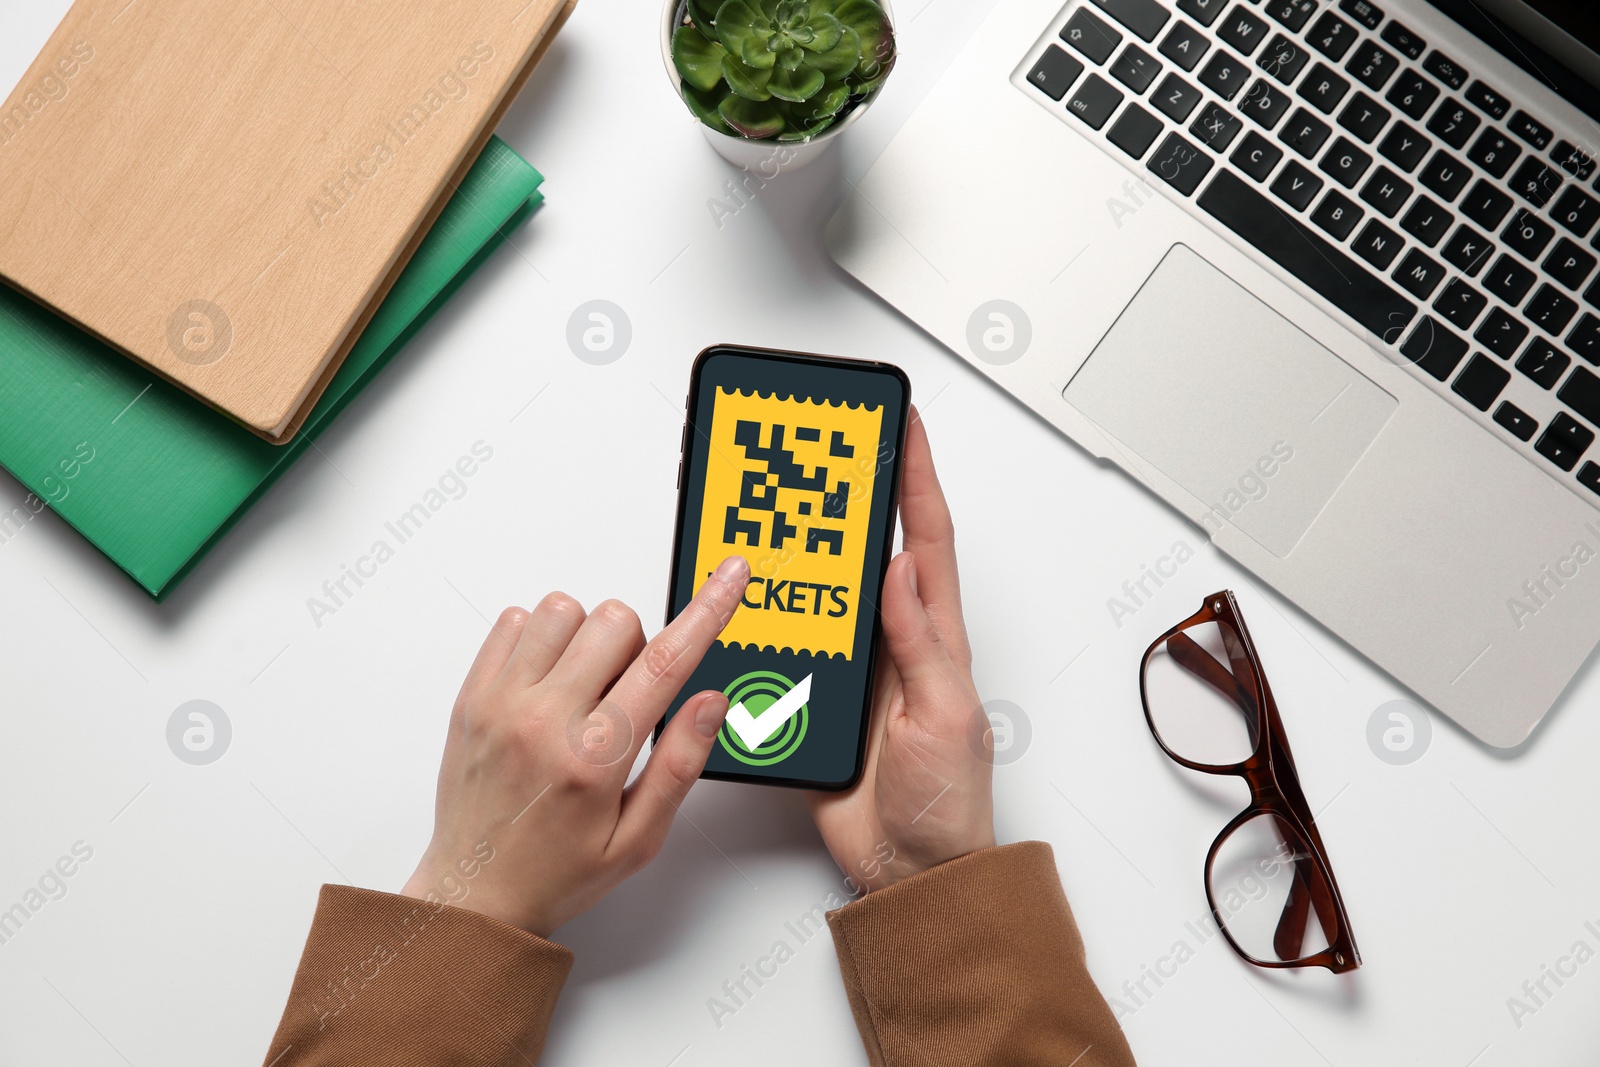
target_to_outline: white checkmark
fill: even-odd
[[[757,717],[751,714],[742,701],[730,708],[726,717],[726,723],[737,735],[747,750],[753,752],[773,735],[807,703],[813,675],[808,674],[803,680],[769,706]]]

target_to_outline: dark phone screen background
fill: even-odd
[[[753,765],[730,754],[727,727],[712,749],[707,772],[826,784],[844,783],[854,773],[864,718],[869,709],[876,610],[894,501],[900,430],[906,398],[902,381],[896,375],[875,370],[717,352],[706,358],[691,405],[685,455],[683,520],[673,572],[670,611],[675,616],[693,597],[715,410],[726,386],[756,396],[770,395],[820,403],[883,407],[874,454],[841,459],[826,481],[832,486],[845,465],[864,461],[875,468],[861,569],[852,598],[854,625],[848,659],[786,648],[783,641],[747,641],[735,648],[715,643],[667,711],[669,720],[689,697],[705,689],[723,690],[753,672],[771,672],[797,684],[809,674],[812,678],[802,740],[783,759],[769,765]],[[758,602],[770,594],[766,579],[780,581],[804,568],[786,563],[771,564],[770,527],[759,548],[748,547],[740,536],[725,554],[744,553],[754,561],[746,603]],[[720,452],[718,463],[764,468],[744,455]],[[816,420],[825,444],[829,434],[828,406],[818,407]],[[772,444],[770,423],[760,430],[759,446]],[[815,610],[817,593],[802,591],[802,611],[809,600]],[[784,429],[791,444],[799,427],[790,424]],[[751,607],[741,606],[735,620],[754,613]],[[785,621],[777,614],[768,616],[779,626]],[[795,543],[798,561],[806,547]],[[800,464],[808,473],[815,473],[813,464]],[[823,598],[822,605],[831,609],[836,602]]]

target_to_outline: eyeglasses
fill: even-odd
[[[1206,893],[1214,918],[1230,945],[1248,962],[1266,968],[1324,967],[1337,974],[1357,968],[1360,958],[1329,861],[1298,778],[1279,713],[1233,592],[1225,591],[1208,596],[1198,612],[1161,635],[1146,651],[1141,663],[1140,689],[1146,719],[1159,746],[1176,762],[1195,771],[1243,777],[1250,789],[1250,805],[1227,824],[1210,847],[1205,864]]]

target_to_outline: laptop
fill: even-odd
[[[828,248],[842,266],[1077,444],[1121,468],[1204,530],[1214,543],[1434,707],[1492,747],[1522,744],[1585,663],[1600,636],[1600,282],[1599,272],[1600,36],[1590,5],[1539,0],[1034,0],[1003,0],[828,224]]]

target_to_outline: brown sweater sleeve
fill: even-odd
[[[866,896],[828,914],[847,993],[872,1067],[947,1067],[1000,1064],[1016,1067],[1132,1067],[1134,1060],[1120,1028],[1086,970],[1084,953],[1048,843],[1024,842],[971,853]]]
[[[476,912],[406,897],[343,886],[325,885],[280,1024],[264,1062],[271,1067],[334,1065],[521,1067],[538,1061],[557,996],[572,966],[573,954],[565,948]]]

